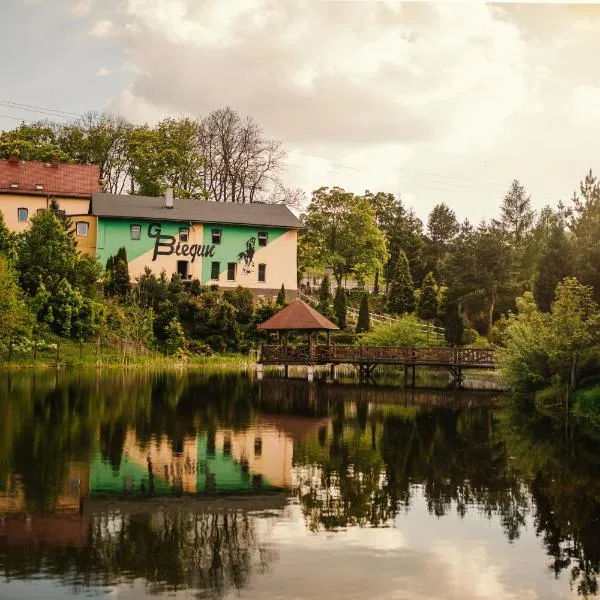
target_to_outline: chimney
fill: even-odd
[[[166,190],[165,199],[165,207],[169,209],[172,209],[174,205],[174,198],[173,187],[169,186]]]
[[[11,163],[15,164],[19,162],[19,157],[17,154],[13,153],[11,154],[10,154],[8,158],[8,162]]]
[[[54,157],[51,160],[51,165],[56,168],[59,166],[60,162],[60,161],[58,158]]]

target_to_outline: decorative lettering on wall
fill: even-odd
[[[253,271],[254,265],[253,259],[255,254],[255,250],[256,238],[252,237],[247,240],[246,245],[246,249],[238,254],[237,261],[238,263],[243,261],[243,272],[247,274],[251,273]]]
[[[190,256],[192,264],[197,257],[210,257],[214,256],[215,250],[215,245],[189,244],[178,241],[175,236],[160,233],[162,232],[160,223],[151,223],[148,228],[147,234],[149,238],[155,239],[155,243],[152,261],[156,261],[158,256],[166,256],[174,254],[178,256]]]

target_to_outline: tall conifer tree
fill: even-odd
[[[394,314],[404,314],[413,312],[415,308],[415,301],[414,286],[407,257],[404,251],[400,251],[398,258],[398,262],[396,266],[394,279],[392,281],[387,302],[388,311]]]

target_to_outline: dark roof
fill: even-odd
[[[155,197],[132,195],[120,195],[104,193],[95,193],[92,198],[92,214],[100,217],[127,218],[192,222],[255,225],[290,228],[302,228],[304,224],[284,205],[253,203],[230,203],[174,198],[173,208],[165,208],[165,197]]]
[[[95,165],[85,165],[61,163],[54,164],[34,161],[12,161],[2,159],[0,163],[0,192],[5,193],[43,195],[41,196],[55,195],[64,197],[83,198],[89,198],[101,189],[99,167]]]
[[[287,306],[282,309],[262,324],[258,325],[257,329],[262,330],[335,330],[339,329],[336,325],[300,299],[296,299]]]

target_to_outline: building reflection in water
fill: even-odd
[[[496,408],[491,396],[377,388],[264,379],[259,386],[248,377],[193,376],[176,378],[170,376],[94,381],[52,381],[29,388],[14,386],[0,410],[0,426],[19,413],[0,445],[0,571],[7,580],[47,575],[72,584],[105,586],[142,579],[152,593],[182,589],[201,590],[206,597],[218,597],[247,586],[252,573],[264,572],[278,557],[268,534],[273,523],[285,521],[290,502],[298,506],[304,528],[315,532],[388,525],[402,511],[409,513],[415,497],[423,498],[432,520],[456,511],[461,516],[470,511],[494,521],[510,542],[517,539],[532,516],[555,573],[569,572],[581,595],[594,593],[600,559],[598,439],[571,421],[567,436],[563,425],[541,415]]]

